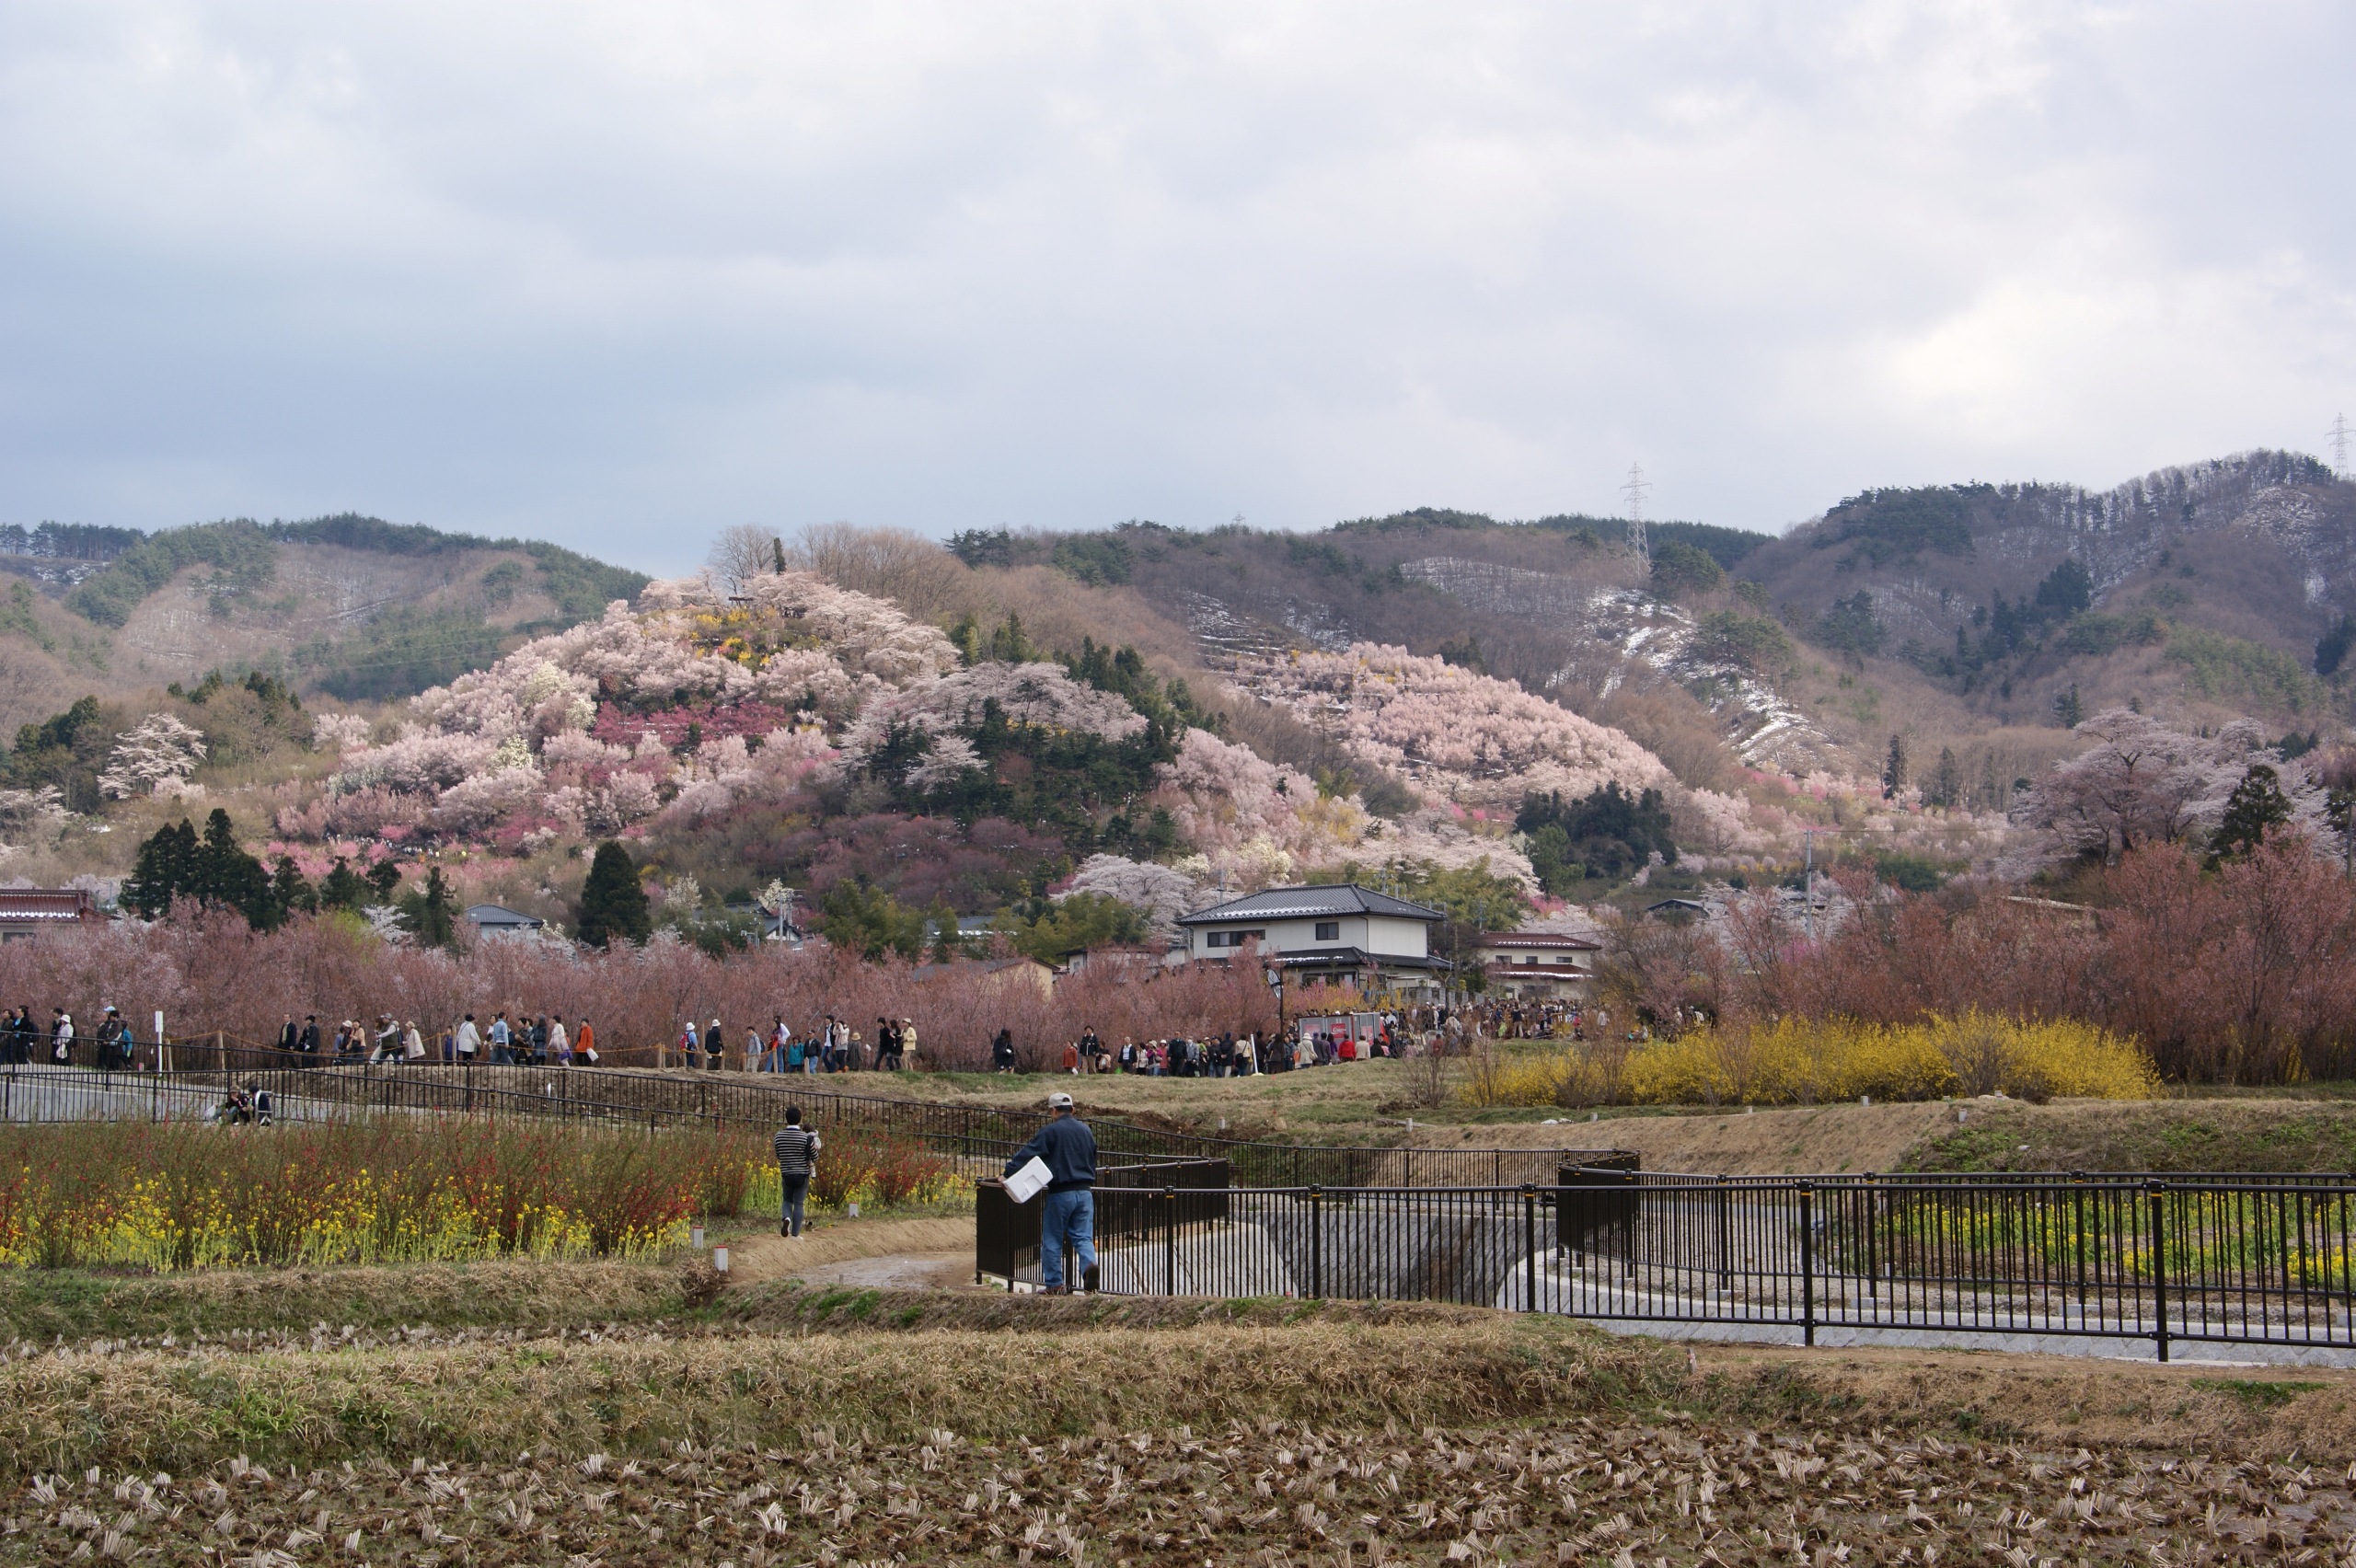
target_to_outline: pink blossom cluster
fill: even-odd
[[[1302,869],[1340,863],[1365,835],[1368,819],[1357,797],[1322,798],[1313,780],[1299,771],[1265,761],[1248,749],[1197,729],[1187,731],[1173,762],[1162,766],[1153,801],[1169,809],[1179,830],[1201,850],[1210,867],[1251,885],[1287,880]]]
[[[588,734],[608,745],[636,749],[644,734],[653,733],[665,749],[684,744],[692,725],[704,739],[730,736],[764,736],[774,731],[791,728],[809,717],[808,710],[789,709],[780,704],[750,700],[732,705],[703,702],[644,712],[608,702],[600,705]]]
[[[1658,758],[1620,732],[1590,721],[1507,682],[1389,645],[1357,642],[1342,653],[1300,652],[1268,662],[1247,675],[1253,686],[1312,721],[1327,723],[1354,755],[1408,776],[1435,801],[1449,799],[1470,806],[1512,807],[1530,790],[1556,790],[1579,796],[1613,780],[1629,789],[1667,785],[1671,776]]]
[[[980,722],[987,706],[993,703],[1010,724],[1058,732],[1082,732],[1110,741],[1125,740],[1142,732],[1148,721],[1123,698],[1073,680],[1060,665],[1048,663],[1011,663],[988,662],[886,695],[867,706],[844,738],[844,756],[860,760],[876,750],[894,728],[920,730],[934,738],[931,753],[918,768],[930,776],[953,777],[958,768],[975,764],[971,748],[951,732]]]

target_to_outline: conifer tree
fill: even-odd
[[[652,934],[652,912],[634,861],[619,843],[608,839],[598,847],[583,890],[576,928],[581,940],[594,946],[609,946],[615,938],[641,943]]]
[[[1893,798],[1904,791],[1910,783],[1910,764],[1902,735],[1894,733],[1890,736],[1882,779],[1886,792]]]

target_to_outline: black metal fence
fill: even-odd
[[[2049,1175],[1990,1178],[1711,1178],[1586,1170],[1552,1187],[1234,1189],[1217,1216],[1196,1212],[1178,1192],[1103,1193],[1099,1211],[1126,1216],[1100,1246],[1102,1288],[1136,1293],[1438,1300],[1602,1320],[1793,1331],[1807,1343],[1825,1330],[2149,1339],[2162,1360],[2186,1341],[2356,1350],[2356,1176],[2141,1178]]]

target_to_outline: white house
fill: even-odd
[[[1483,966],[1490,994],[1531,999],[1565,1000],[1584,995],[1582,984],[1591,978],[1594,955],[1601,950],[1600,942],[1563,932],[1516,931],[1483,934],[1473,945],[1477,960]]]
[[[1256,943],[1260,962],[1281,970],[1290,980],[1356,980],[1368,989],[1436,990],[1451,965],[1430,953],[1432,932],[1446,917],[1442,911],[1351,884],[1330,884],[1270,889],[1189,914],[1178,921],[1189,960],[1227,960],[1249,943]]]

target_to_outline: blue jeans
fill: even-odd
[[[805,1200],[812,1178],[810,1174],[788,1175],[781,1173],[781,1234],[797,1237],[803,1233]]]
[[[1041,1221],[1041,1255],[1044,1284],[1050,1288],[1065,1285],[1064,1240],[1068,1233],[1077,1256],[1078,1271],[1082,1281],[1097,1262],[1092,1239],[1093,1203],[1091,1189],[1080,1188],[1045,1194]]]

